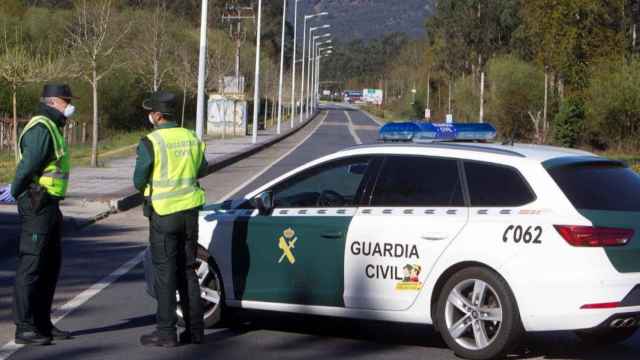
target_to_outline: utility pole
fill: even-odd
[[[237,119],[237,102],[244,100],[245,83],[240,71],[240,53],[242,45],[246,40],[246,30],[242,28],[244,21],[252,20],[255,24],[255,16],[253,7],[242,6],[241,7],[236,0],[226,4],[222,19],[225,23],[229,23],[229,30],[230,36],[235,43],[235,64],[234,81],[232,85],[233,101],[233,134],[236,135]],[[226,111],[224,121],[226,127]],[[243,134],[246,133],[246,129],[242,129]],[[223,93],[228,89],[222,89]]]
[[[255,22],[255,15],[252,7],[240,6],[235,2],[229,3],[225,6],[225,11],[222,17],[222,20],[230,23],[230,35],[235,42],[236,46],[236,54],[235,73],[236,81],[239,81],[240,77],[240,52],[242,44],[246,39],[246,32],[243,30],[242,25],[245,20],[251,20]]]

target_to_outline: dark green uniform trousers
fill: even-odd
[[[176,335],[177,309],[176,290],[180,296],[180,304],[187,329],[195,333],[203,330],[203,308],[200,296],[200,289],[195,270],[197,250],[198,228],[198,209],[193,209],[161,217],[153,211],[150,218],[150,246],[152,261],[155,272],[154,284],[157,300],[157,331],[164,335]]]
[[[51,317],[51,308],[61,266],[61,255],[62,215],[59,208],[59,201],[50,199],[38,212],[34,211],[28,196],[23,194],[18,200],[18,209],[21,225],[21,233],[20,237],[14,294],[14,315],[17,332],[32,331],[39,331],[47,334],[52,328]]]

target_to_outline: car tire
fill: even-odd
[[[223,319],[224,312],[224,289],[221,276],[217,266],[204,248],[198,247],[197,258],[198,266],[196,272],[201,289],[203,308],[204,324],[205,328],[210,328],[221,324]],[[184,327],[185,324],[180,305],[179,303],[177,308],[178,322],[178,326]],[[217,294],[217,302],[211,301],[211,296],[205,297],[206,293],[211,294]]]
[[[590,330],[585,330],[575,331],[575,333],[580,339],[582,341],[588,344],[606,345],[620,343],[632,337],[638,329],[636,326],[632,328],[610,328]]]
[[[443,339],[448,346],[457,356],[468,359],[481,360],[501,358],[516,347],[524,332],[516,301],[506,281],[498,274],[486,268],[480,267],[470,267],[459,271],[451,276],[446,282],[440,293],[436,306],[435,323]]]

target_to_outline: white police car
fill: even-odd
[[[562,330],[574,330],[587,341],[616,342],[632,336],[640,322],[640,177],[623,164],[580,151],[544,146],[430,142],[367,145],[346,149],[307,164],[276,179],[242,198],[206,207],[200,214],[201,267],[198,271],[207,305],[206,323],[213,325],[229,307],[411,323],[433,324],[447,343],[460,357],[486,359],[502,356],[512,349],[524,332]],[[492,127],[420,124],[414,126],[393,124],[381,130],[385,139],[422,141],[445,138],[488,139],[496,134]]]

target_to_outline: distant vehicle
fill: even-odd
[[[379,137],[395,143],[359,146],[340,151],[304,165],[239,198],[207,206],[200,212],[199,229],[198,273],[206,306],[205,323],[214,326],[230,307],[406,323],[433,324],[456,355],[476,360],[500,357],[516,346],[525,332],[572,330],[591,343],[616,343],[632,337],[640,325],[640,176],[623,164],[582,151],[539,145],[503,145],[490,143],[496,129],[487,124],[403,124],[384,126]],[[152,279],[149,255],[145,260],[147,279]]]
[[[365,103],[370,104],[377,105],[381,105],[383,102],[384,95],[383,90],[379,89],[364,89],[363,91],[363,95],[362,99]]]
[[[363,98],[363,93],[360,91],[354,91],[348,90],[344,92],[343,97],[344,102],[352,104],[357,103],[361,103]]]

